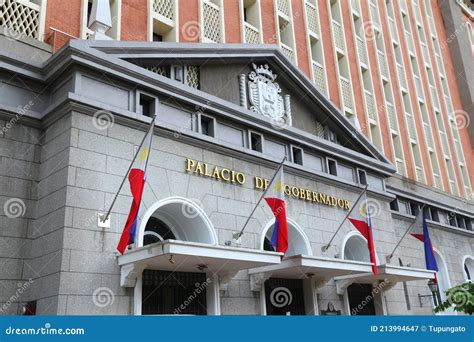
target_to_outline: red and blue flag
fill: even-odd
[[[373,235],[372,225],[370,209],[368,205],[367,197],[364,193],[364,196],[359,199],[354,205],[355,210],[353,211],[349,220],[352,224],[364,237],[367,241],[370,259],[372,266],[372,270],[375,276],[379,275],[378,274],[376,255],[374,244]]]
[[[140,149],[137,154],[135,161],[130,171],[128,176],[133,199],[129,213],[118,245],[117,250],[123,255],[128,245],[133,244],[135,240],[139,211],[146,177],[146,169],[151,148],[151,144],[153,133],[153,129],[150,129],[146,136]]]
[[[286,212],[286,205],[284,195],[284,187],[283,168],[281,167],[270,184],[265,196],[265,200],[274,214],[275,218],[274,228],[271,240],[270,242],[277,252],[281,252],[285,254],[288,248],[288,230]]]
[[[434,254],[433,248],[429,234],[429,233],[424,210],[422,209],[417,216],[411,235],[420,241],[424,244],[424,251],[425,255],[426,269],[438,272],[439,271],[437,263]]]

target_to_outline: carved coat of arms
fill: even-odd
[[[289,96],[286,104],[281,94],[281,90],[279,86],[274,80],[278,77],[270,70],[268,65],[258,66],[252,63],[253,70],[249,75],[249,98],[251,105],[250,109],[255,112],[267,117],[273,121],[282,123],[287,125],[291,124],[291,114],[290,110],[286,108],[289,104]]]

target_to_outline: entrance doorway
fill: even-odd
[[[363,284],[355,283],[350,285],[347,289],[348,297],[349,301],[350,315],[376,315],[375,303],[374,298],[373,289],[371,284]]]
[[[173,314],[196,315],[207,315],[206,289],[207,285],[205,273],[175,272],[151,270],[144,270],[142,279],[142,315],[169,315]]]
[[[270,278],[265,283],[265,291],[266,309],[267,315],[305,315],[304,293],[303,288],[303,280],[299,279],[292,279]]]

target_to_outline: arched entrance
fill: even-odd
[[[445,259],[442,255],[438,250],[434,249],[434,254],[435,258],[438,268],[438,272],[436,272],[436,276],[438,285],[438,291],[437,296],[439,300],[443,301],[447,299],[445,291],[446,292],[451,286],[448,271]],[[444,314],[453,315],[457,314],[452,308],[442,312],[438,315],[446,315]]]
[[[359,283],[353,283],[347,287],[344,295],[347,311],[351,315],[383,315],[385,311],[382,298],[382,289],[375,290],[373,284]],[[370,262],[370,257],[367,245],[367,241],[360,233],[353,231],[346,235],[343,241],[341,250],[343,259],[355,261]]]
[[[311,246],[307,237],[303,230],[295,221],[291,219],[287,219],[288,225],[288,235],[289,245],[286,254],[287,257],[295,255],[312,255]],[[273,234],[274,220],[270,220],[265,227],[263,233],[261,237],[261,241],[260,245],[262,249],[270,251],[274,251],[274,249],[270,242],[272,234]]]
[[[470,256],[465,256],[462,263],[464,275],[466,282],[470,282],[474,281],[474,257]]]
[[[265,306],[262,306],[262,313],[269,315],[304,315],[309,312],[314,313],[314,304],[307,304],[313,302],[313,283],[307,279],[305,274],[301,274],[301,278],[293,278],[289,279],[272,277],[266,280],[261,292],[261,299]],[[312,256],[311,246],[306,235],[300,226],[293,220],[287,218],[288,226],[288,234],[289,246],[285,257],[290,257],[296,255],[303,255]],[[270,243],[273,232],[274,220],[270,220],[265,227],[261,239],[261,248],[268,251],[275,251],[274,247]]]
[[[216,245],[218,240],[212,223],[202,208],[192,200],[182,197],[176,197],[167,198],[159,201],[152,205],[143,216],[138,233],[138,247],[144,246],[144,241],[149,239],[144,239],[145,235],[152,235],[155,230],[152,223],[158,219],[171,232],[175,239],[185,241],[198,242]]]
[[[205,315],[210,314],[215,315],[220,313],[219,294],[219,286],[217,277],[206,274],[205,270],[194,272],[179,272],[153,268],[146,268],[138,278],[135,288],[134,311],[137,315],[185,314],[190,315]],[[137,246],[141,247],[169,240],[178,240],[217,245],[217,235],[210,220],[202,208],[190,199],[179,197],[170,197],[157,202],[149,208],[143,217],[138,233]],[[173,264],[172,255],[169,262]]]

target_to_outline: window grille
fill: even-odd
[[[258,44],[261,42],[260,38],[260,34],[259,30],[252,25],[246,22],[244,23],[245,43],[252,44]]]
[[[289,5],[289,0],[277,0],[277,6],[278,10],[287,16],[289,16],[290,12]]]
[[[153,3],[153,10],[154,12],[159,14],[166,18],[171,19],[169,20],[174,20],[174,15],[175,9],[174,11],[175,1],[173,0],[154,0]]]
[[[313,67],[313,71],[314,81],[315,84],[317,89],[321,92],[327,95],[326,84],[325,79],[325,75],[323,66],[318,63],[314,61],[312,63]]]
[[[200,81],[200,76],[199,67],[197,66],[187,66],[186,77],[186,81],[189,86],[194,88],[199,89]]]
[[[159,75],[167,77],[167,71],[166,67],[160,66],[148,66],[144,68],[155,73],[159,74]]]
[[[345,78],[341,76],[340,79],[342,95],[344,107],[348,110],[351,111],[353,110],[352,95],[352,91],[350,83],[350,81]]]
[[[343,32],[341,25],[337,22],[333,20],[333,25],[334,39],[336,48],[340,49],[341,51],[345,51],[344,47],[344,43]]]
[[[367,90],[364,90],[368,117],[372,120],[376,122],[377,122],[377,115],[373,96],[371,92]]]
[[[316,7],[312,4],[308,2],[306,2],[306,11],[308,26],[308,30],[319,36],[320,35],[319,20],[319,15]]]
[[[202,18],[202,23],[203,37],[204,41],[209,41],[218,43],[222,41],[221,22],[221,10],[219,6],[212,2],[208,0],[201,0]]]
[[[24,35],[36,39],[43,38],[39,36],[40,28],[40,6],[28,1],[4,0],[0,2],[0,26],[4,27],[17,33],[20,35]]]

